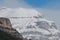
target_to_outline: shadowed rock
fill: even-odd
[[[20,33],[19,33],[14,29],[13,29],[9,19],[5,18],[0,18],[0,40],[23,40],[24,39]]]

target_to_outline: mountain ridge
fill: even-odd
[[[49,20],[47,20],[46,18],[43,17],[43,15],[39,12],[37,10],[34,9],[26,9],[26,8],[16,8],[16,9],[11,9],[11,8],[8,8],[5,10],[5,8],[2,11],[0,11],[1,15],[0,16],[6,17],[9,18],[13,26],[14,29],[15,29],[24,36],[22,36],[29,39],[32,39],[32,40],[57,40],[57,39],[60,40],[60,31],[57,28],[55,24],[54,21],[49,21]],[[7,12],[6,10],[8,10]],[[2,14],[2,13],[4,13]],[[3,11],[3,12],[2,12]],[[6,15],[7,14],[7,15]]]

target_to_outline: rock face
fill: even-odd
[[[0,40],[23,40],[23,38],[21,34],[19,33],[14,29],[13,29],[9,19],[5,18],[0,18]]]

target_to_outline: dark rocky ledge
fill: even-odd
[[[19,33],[14,29],[13,29],[9,19],[5,18],[0,18],[0,40],[24,40],[24,39],[20,33]]]

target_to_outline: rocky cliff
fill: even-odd
[[[20,33],[19,33],[14,29],[12,27],[9,19],[5,18],[0,18],[0,40],[23,40],[24,39]]]

